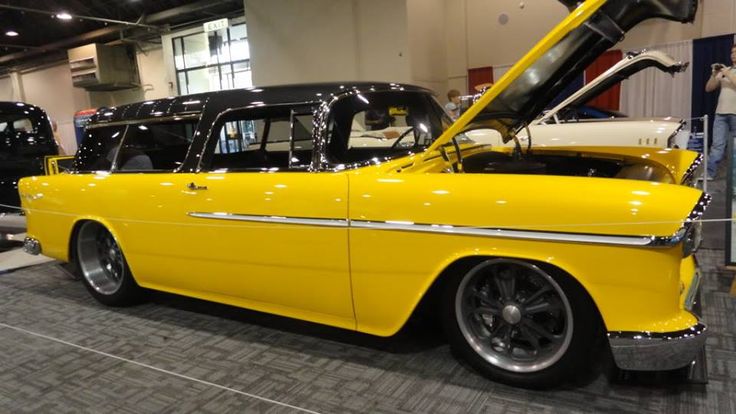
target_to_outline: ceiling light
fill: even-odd
[[[72,18],[72,17],[69,13],[65,12],[61,12],[61,13],[56,14],[56,16],[58,19],[65,20],[71,20]]]
[[[9,31],[6,31],[5,35],[10,37],[14,37],[19,35],[19,33],[15,31],[11,30],[7,30]]]

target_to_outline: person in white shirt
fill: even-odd
[[[718,164],[723,160],[727,144],[727,140],[736,135],[736,44],[731,48],[731,55],[732,65],[728,67],[722,64],[713,64],[711,76],[707,82],[705,88],[706,92],[711,92],[720,89],[720,93],[713,125],[713,139],[709,155],[707,169],[708,179],[711,180],[715,178],[718,170]]]

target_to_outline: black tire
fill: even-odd
[[[599,315],[591,299],[580,285],[570,277],[554,269],[545,270],[539,265],[515,259],[496,258],[486,260],[452,276],[446,285],[442,302],[442,316],[444,329],[453,352],[479,372],[493,380],[518,387],[531,388],[547,388],[561,384],[589,370],[591,360],[597,353],[598,338],[601,334]]]
[[[130,306],[141,302],[144,297],[144,291],[136,282],[121,249],[113,236],[102,224],[92,221],[83,222],[75,235],[73,252],[75,257],[76,269],[86,288],[95,299],[101,303],[110,306]]]

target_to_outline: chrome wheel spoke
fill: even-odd
[[[519,326],[519,331],[522,337],[530,344],[534,351],[538,354],[542,349],[538,339],[524,324]]]
[[[526,327],[539,337],[545,338],[551,342],[555,342],[561,337],[549,331],[544,327],[531,319],[525,318],[522,323]]]
[[[477,299],[481,304],[487,306],[497,308],[501,308],[501,303],[496,299],[490,296],[486,290],[475,288],[473,288],[471,298]]]
[[[501,311],[499,309],[491,307],[477,307],[472,313],[474,314],[482,317],[484,315],[499,316],[501,315]]]
[[[547,285],[545,285],[538,290],[533,294],[527,298],[525,298],[522,302],[528,305],[533,303],[537,300],[541,298],[544,294],[551,291],[551,287]]]
[[[560,310],[560,305],[556,303],[552,303],[545,301],[534,305],[528,306],[524,309],[526,314],[535,314],[543,312],[549,312],[553,311]]]

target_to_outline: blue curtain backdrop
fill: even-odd
[[[707,114],[709,116],[710,132],[712,136],[712,122],[716,107],[718,98],[718,92],[705,93],[705,85],[711,74],[711,64],[716,63],[722,63],[728,66],[731,64],[730,53],[731,48],[734,43],[734,34],[725,35],[698,39],[693,39],[693,58],[692,67],[693,71],[692,88],[692,118],[699,117]],[[700,130],[700,125],[692,125]]]

